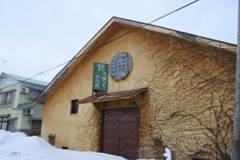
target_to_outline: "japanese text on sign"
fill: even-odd
[[[93,90],[100,90],[107,91],[108,87],[108,64],[98,63],[94,63],[94,67],[93,80]]]

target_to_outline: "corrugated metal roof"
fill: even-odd
[[[44,106],[39,104],[34,103],[30,103],[28,104],[21,105],[16,108],[11,109],[14,110],[22,110],[35,107],[38,106]]]
[[[141,93],[147,90],[147,88],[141,88],[137,89],[129,90],[125,91],[121,91],[109,93],[100,94],[98,95],[90,96],[78,101],[78,104],[89,103],[91,102],[92,103],[108,101],[123,99],[127,99],[132,98],[139,94],[140,93]]]
[[[44,86],[47,86],[48,84],[48,82],[46,82],[38,80],[33,79],[29,79],[25,77],[15,75],[7,73],[2,73],[17,80],[21,82],[22,81],[28,83],[36,84]]]

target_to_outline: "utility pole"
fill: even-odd
[[[1,71],[0,75],[2,73],[4,66],[4,64],[7,62],[4,58],[3,61],[4,59],[3,65]]]
[[[236,83],[235,98],[235,102],[234,119],[233,137],[232,155],[232,160],[240,160],[240,0],[238,2],[238,27],[237,44],[237,54],[236,71]]]

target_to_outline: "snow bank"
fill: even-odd
[[[0,130],[0,160],[125,160],[125,159],[121,157],[108,154],[93,152],[82,152],[78,151],[66,150],[59,149],[51,145],[45,140],[39,137],[35,136],[29,137],[24,134],[25,133],[20,132],[16,132],[12,133],[7,131]],[[170,150],[167,148],[165,149],[166,153],[163,156],[168,157],[167,160],[171,160],[171,154]]]
[[[9,143],[19,138],[27,137],[24,133],[20,132],[18,132],[12,133],[8,131],[0,130],[0,147],[5,144]]]
[[[92,152],[83,152],[59,149],[52,146],[45,140],[41,138],[36,136],[28,137],[23,133],[19,132],[12,133],[7,131],[0,130],[0,160],[55,160],[125,160],[124,158],[117,156],[102,153]]]

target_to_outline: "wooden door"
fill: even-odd
[[[136,106],[135,108],[129,108],[113,109],[103,110],[102,115],[103,113],[102,132],[102,146],[101,148],[103,153],[106,153],[121,156],[128,159],[137,159],[138,157],[139,139],[139,110]]]

